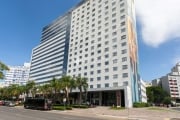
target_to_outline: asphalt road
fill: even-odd
[[[12,107],[0,106],[0,120],[105,120],[103,119],[93,118],[74,116],[59,114],[55,113],[51,113],[44,111],[33,110],[25,109],[18,109],[14,107]]]

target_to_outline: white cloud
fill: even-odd
[[[143,39],[146,44],[151,46],[156,47],[163,43],[171,40],[175,38],[180,38],[180,9],[179,4],[180,6],[180,0],[136,0],[136,12],[139,20],[142,26],[142,35]]]

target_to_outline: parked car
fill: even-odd
[[[0,101],[0,106],[4,105],[4,101]]]
[[[15,106],[15,102],[11,101],[10,101],[8,106],[10,107],[14,107]]]
[[[15,106],[15,102],[11,101],[5,101],[5,106],[14,107]]]

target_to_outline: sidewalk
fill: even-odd
[[[94,107],[96,108],[81,109],[73,108],[73,110],[59,111],[58,110],[44,111],[45,112],[49,112],[58,114],[62,114],[78,116],[90,117],[99,118],[105,120],[180,120],[180,111],[174,110],[170,108],[159,108],[155,107],[145,108],[134,108],[118,110],[111,110],[110,107]],[[21,106],[17,106],[17,108],[21,109],[25,109]],[[175,118],[177,119],[172,119]]]
[[[72,115],[81,116],[91,117],[102,118],[106,120],[141,120],[171,120],[171,118],[177,118],[173,120],[180,120],[180,111],[171,110],[170,108],[159,108],[155,109],[147,108],[134,108],[119,110],[112,110],[108,107],[95,107],[97,108],[81,109],[75,109],[68,111],[59,111],[53,110],[48,112],[50,112],[62,114]]]

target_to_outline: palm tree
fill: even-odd
[[[20,94],[20,90],[19,87],[20,89],[19,85],[15,84],[12,85],[8,87],[11,97],[10,95],[10,97],[14,99],[18,99]]]
[[[59,91],[60,93],[61,88],[60,81],[58,79],[54,78],[50,81],[50,86],[52,90],[52,94],[51,94],[52,96],[54,92],[55,96],[54,94],[54,100],[56,100],[58,96],[59,95],[57,95]]]
[[[3,79],[4,77],[3,71],[8,70],[10,69],[5,65],[5,64],[0,61],[0,79]]]
[[[76,78],[76,85],[78,88],[80,92],[79,100],[79,104],[82,104],[82,95],[83,89],[86,93],[88,87],[87,78],[83,77],[79,77],[81,76],[77,77]]]
[[[43,84],[45,85],[38,86],[39,92],[41,92],[42,93],[44,98],[47,98],[47,94],[48,94],[51,92],[51,88],[50,84]]]
[[[74,86],[74,79],[70,76],[62,76],[62,78],[60,78],[60,81],[63,92],[64,91],[68,105],[70,104],[69,98],[69,94]]]
[[[28,96],[31,92],[32,96],[33,97],[34,97],[36,93],[36,85],[34,81],[28,81],[26,85],[26,93]]]

